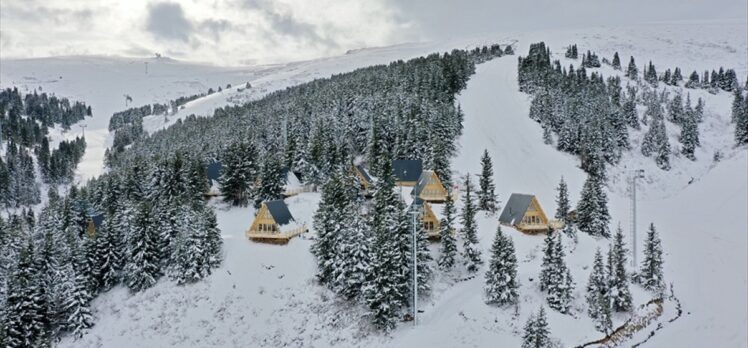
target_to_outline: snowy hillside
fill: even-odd
[[[253,208],[233,208],[213,201],[224,240],[225,262],[208,280],[183,287],[163,278],[154,288],[133,294],[121,286],[93,300],[96,324],[82,340],[63,339],[62,347],[126,347],[135,342],[143,346],[306,346],[422,347],[445,346],[519,346],[524,321],[545,302],[537,286],[544,239],[504,228],[516,245],[521,286],[519,310],[494,308],[483,303],[484,268],[472,279],[463,280],[464,275],[436,274],[431,296],[422,303],[418,327],[405,323],[386,336],[367,330],[362,308],[343,302],[314,281],[315,263],[309,249],[314,232],[281,246],[252,243],[243,236],[254,215]],[[609,58],[617,50],[625,62],[631,54],[641,66],[650,59],[661,68],[678,66],[685,71],[733,67],[742,83],[748,73],[748,24],[744,22],[698,23],[660,23],[647,26],[497,34],[465,39],[358,50],[345,56],[281,65],[234,69],[191,65],[178,62],[148,60],[149,75],[144,74],[144,60],[75,57],[3,62],[0,84],[25,86],[87,101],[93,106],[94,118],[86,120],[87,153],[78,169],[83,180],[102,173],[103,152],[113,139],[107,131],[109,115],[124,108],[124,93],[133,96],[133,106],[169,100],[231,83],[232,88],[195,100],[165,122],[162,116],[145,118],[144,126],[150,133],[191,114],[209,116],[216,107],[257,99],[270,92],[331,74],[434,52],[489,43],[515,43],[516,54],[525,55],[531,43],[545,40],[555,58],[561,58],[565,47],[573,43]],[[676,157],[667,173],[636,151],[626,155],[618,166],[609,169],[609,204],[614,226],[619,223],[629,232],[629,201],[625,174],[632,168],[646,169],[637,218],[640,243],[650,222],[657,224],[665,252],[665,275],[682,304],[684,315],[670,324],[666,321],[676,314],[672,303],[667,303],[660,321],[665,324],[643,347],[695,346],[748,347],[748,232],[748,149],[734,149],[729,113],[731,98],[725,91],[713,96],[701,90],[690,92],[706,100],[706,120],[701,126],[702,145],[695,162]],[[452,170],[461,175],[480,173],[480,156],[486,148],[493,159],[497,194],[504,203],[512,192],[536,194],[546,212],[555,212],[555,187],[562,176],[566,179],[574,205],[586,176],[575,158],[543,143],[541,127],[528,117],[530,97],[517,89],[517,56],[505,56],[477,66],[476,72],[457,100],[465,114],[464,132],[459,141],[459,156],[452,160]],[[584,291],[596,247],[607,251],[609,241],[582,235],[566,258],[577,286],[571,316],[549,311],[550,333],[566,347],[602,338],[585,312]],[[304,193],[286,200],[295,218],[310,225],[320,194]],[[479,215],[479,240],[485,261],[498,223],[496,216]],[[632,286],[635,306],[650,301],[651,296],[637,286]],[[653,324],[627,344],[643,340]],[[715,150],[725,157],[719,162],[712,161]],[[606,77],[617,72],[605,67],[600,69]],[[620,324],[628,318],[618,315],[613,322]],[[632,132],[635,145],[642,134]],[[81,132],[73,128],[65,138]]]

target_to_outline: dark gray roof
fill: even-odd
[[[266,206],[267,206],[270,213],[277,224],[282,226],[290,222],[295,221],[289,210],[287,206],[283,200],[274,200],[265,202]]]
[[[506,204],[500,216],[499,222],[512,225],[520,222],[531,203],[533,195],[521,194],[513,193]]]
[[[222,170],[222,166],[221,162],[212,162],[210,163],[209,163],[206,169],[208,179],[218,181],[220,177]]]
[[[355,167],[361,174],[367,182],[372,183],[372,179],[368,172],[363,166],[364,165],[356,165]]]
[[[91,218],[93,222],[95,227],[98,229],[103,223],[104,219],[104,215],[102,214],[95,214],[97,215],[92,215]]]
[[[393,172],[396,181],[417,181],[420,177],[423,170],[421,160],[393,160],[392,163]]]

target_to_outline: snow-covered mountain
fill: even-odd
[[[246,240],[243,233],[254,217],[253,208],[232,208],[214,201],[225,246],[225,262],[210,278],[194,285],[179,286],[164,278],[153,288],[134,294],[120,286],[94,300],[96,324],[82,340],[64,339],[61,345],[77,347],[126,347],[134,342],[146,346],[386,346],[399,347],[520,345],[522,324],[545,301],[536,284],[542,256],[542,236],[530,236],[505,228],[516,244],[521,285],[519,310],[496,309],[483,303],[483,269],[476,278],[460,281],[442,274],[436,277],[430,298],[423,303],[418,327],[403,324],[387,336],[362,329],[363,309],[347,304],[314,281],[315,262],[309,251],[310,239],[298,237],[285,246],[257,244]],[[111,113],[124,109],[124,94],[132,96],[132,106],[160,102],[230,84],[234,87],[193,101],[166,120],[161,115],[144,119],[144,127],[151,132],[165,127],[190,114],[209,116],[216,107],[248,101],[289,86],[366,66],[442,51],[492,43],[513,44],[518,55],[525,55],[531,43],[545,41],[555,58],[562,58],[565,46],[575,43],[584,51],[591,50],[606,58],[618,51],[625,63],[633,55],[641,65],[650,60],[659,67],[680,67],[684,72],[733,67],[742,83],[748,73],[748,24],[744,22],[681,22],[629,27],[606,27],[556,31],[505,33],[464,39],[357,50],[343,56],[289,64],[235,69],[194,65],[168,60],[76,57],[3,61],[0,85],[35,88],[88,102],[94,110],[94,117],[86,122],[87,151],[79,170],[81,181],[101,173],[104,151],[112,142],[106,126]],[[701,126],[702,145],[695,161],[674,157],[672,171],[664,172],[636,150],[626,155],[618,166],[609,169],[609,206],[614,222],[629,230],[629,200],[625,178],[630,169],[645,169],[646,177],[641,183],[637,225],[641,240],[650,221],[658,225],[665,252],[665,276],[682,305],[683,315],[671,323],[677,309],[670,303],[658,321],[664,325],[644,346],[748,347],[748,301],[748,150],[734,148],[729,112],[731,96],[724,92],[713,95],[701,90],[689,92],[706,100],[706,120]],[[585,178],[576,158],[543,143],[541,126],[528,118],[529,96],[518,91],[516,56],[505,56],[480,65],[457,100],[465,114],[464,131],[452,169],[460,174],[480,172],[480,156],[486,148],[493,159],[497,193],[503,202],[514,192],[536,194],[547,213],[555,211],[555,187],[563,175],[576,202]],[[601,337],[584,311],[584,290],[595,248],[607,249],[608,241],[581,235],[579,243],[566,258],[577,284],[572,317],[549,311],[550,330],[563,346],[575,346]],[[320,196],[316,193],[303,193],[286,201],[297,220],[310,223]],[[497,224],[497,216],[479,215],[480,248],[486,258]],[[636,305],[649,301],[647,293],[633,286]],[[643,341],[655,324],[636,334],[628,343]],[[606,76],[619,73],[606,67],[599,69]],[[72,138],[81,131],[75,129],[60,137]],[[713,162],[714,151],[722,152],[723,160]],[[614,317],[617,325],[626,320],[627,316]],[[643,134],[632,132],[633,144]]]

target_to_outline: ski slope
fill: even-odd
[[[436,274],[431,296],[422,301],[419,327],[404,323],[387,336],[368,331],[363,308],[346,304],[314,282],[314,260],[309,251],[311,240],[297,237],[284,247],[248,242],[243,234],[254,216],[253,208],[231,208],[214,201],[225,245],[225,262],[209,279],[191,286],[178,286],[166,279],[144,292],[131,294],[121,286],[93,300],[96,324],[82,340],[63,339],[62,347],[192,346],[321,347],[333,346],[396,347],[467,346],[478,347],[519,346],[521,331],[527,317],[544,302],[536,284],[542,256],[542,237],[521,234],[507,227],[503,230],[513,238],[517,252],[521,285],[519,309],[500,309],[483,304],[483,268],[475,278],[458,282],[467,274]],[[517,55],[525,55],[531,42],[546,41],[556,58],[563,56],[564,46],[573,43],[607,58],[618,50],[625,65],[632,54],[640,68],[650,59],[662,70],[679,66],[686,73],[733,66],[742,82],[748,72],[748,25],[741,21],[662,23],[632,27],[605,27],[501,34],[358,50],[344,56],[278,65],[228,69],[167,60],[148,60],[149,74],[144,73],[145,60],[96,57],[77,57],[3,61],[0,86],[19,85],[30,90],[41,85],[44,91],[91,103],[95,117],[86,121],[87,152],[79,171],[81,181],[101,173],[104,149],[112,142],[106,128],[111,113],[125,109],[123,93],[133,96],[133,106],[173,99],[231,83],[234,87],[196,100],[165,121],[163,117],[147,117],[143,126],[152,133],[190,114],[210,116],[214,108],[255,99],[275,90],[352,69],[430,53],[491,43],[514,43]],[[701,127],[702,144],[696,162],[674,157],[672,172],[657,170],[652,160],[632,151],[617,167],[610,168],[610,209],[614,226],[620,222],[628,233],[629,204],[625,178],[629,168],[644,168],[648,176],[640,184],[637,230],[640,242],[650,221],[658,227],[665,252],[665,276],[683,305],[684,315],[658,332],[644,347],[693,346],[748,347],[748,277],[748,150],[732,148],[732,129],[729,122],[730,95],[692,91],[692,99],[699,95],[706,99],[707,120]],[[541,127],[528,118],[529,97],[517,91],[516,57],[507,56],[480,65],[457,100],[465,113],[464,135],[459,139],[459,154],[451,164],[458,175],[479,173],[483,148],[492,155],[498,196],[504,203],[512,192],[536,194],[548,214],[555,212],[554,189],[563,175],[575,204],[585,178],[576,158],[543,144]],[[583,291],[596,247],[607,252],[608,242],[580,235],[576,248],[567,239],[567,260],[576,284],[573,317],[548,311],[551,334],[565,347],[600,338],[586,314]],[[286,201],[295,218],[309,225],[320,195],[305,192]],[[479,237],[485,261],[497,226],[497,216],[479,215]],[[644,303],[651,297],[633,285],[634,303]],[[723,152],[723,161],[712,162],[713,151]],[[73,137],[82,130],[75,128],[59,137]],[[607,76],[618,72],[606,67],[600,69]],[[671,124],[671,144],[678,144]],[[620,324],[627,316],[616,316],[615,323]],[[631,133],[634,144],[642,134]],[[245,81],[254,87],[244,90]]]

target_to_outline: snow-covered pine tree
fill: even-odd
[[[571,209],[571,207],[568,195],[568,188],[566,183],[563,177],[561,177],[557,190],[558,193],[556,199],[557,207],[555,215],[555,218],[565,222],[567,222],[567,218]]]
[[[124,244],[115,226],[113,217],[110,215],[105,219],[103,228],[98,231],[97,242],[97,248],[98,258],[100,262],[98,265],[98,270],[100,277],[101,291],[107,291],[120,282],[120,275],[123,265]]]
[[[343,189],[340,175],[332,175],[322,187],[321,200],[315,213],[313,220],[313,227],[317,234],[317,237],[312,244],[311,249],[317,260],[317,279],[322,283],[331,286],[333,279],[334,262],[336,255],[337,244],[341,236],[342,224],[343,218],[350,213],[346,210],[348,201]]]
[[[588,175],[580,195],[580,199],[577,205],[577,209],[576,224],[580,230],[593,236],[608,238],[610,234],[608,225],[610,217],[607,205],[607,196],[605,192],[601,178],[594,175]]]
[[[224,195],[224,199],[230,202],[234,205],[246,205],[248,201],[257,173],[257,160],[258,156],[257,151],[252,142],[238,142],[229,146],[223,154],[222,159],[222,172],[219,180],[221,193]]]
[[[151,206],[146,203],[141,203],[136,212],[132,220],[131,233],[128,237],[128,257],[124,272],[125,282],[131,291],[137,292],[153,286],[161,275],[161,270],[159,266],[158,249],[158,233],[153,222],[151,210]]]
[[[638,79],[638,70],[634,60],[633,56],[631,56],[630,59],[625,76],[629,78],[634,80]]]
[[[649,130],[645,133],[642,145],[642,153],[646,156],[653,154],[655,155],[655,161],[658,167],[663,170],[670,170],[670,147],[665,125],[664,120],[655,117],[651,122]]]
[[[203,252],[200,248],[202,243],[199,233],[200,229],[196,224],[196,220],[191,210],[185,208],[180,214],[177,227],[182,231],[174,240],[175,247],[167,272],[170,278],[179,284],[192,283],[203,278],[202,270]]]
[[[611,247],[609,257],[611,265],[608,271],[609,277],[608,276],[612,310],[616,312],[626,312],[632,310],[632,298],[629,286],[629,280],[626,272],[627,254],[628,251],[625,246],[623,231],[619,224],[614,236],[613,243]]]
[[[203,205],[198,211],[201,227],[205,233],[205,246],[203,252],[206,253],[206,257],[208,269],[207,268],[208,274],[212,273],[212,269],[217,268],[223,260],[223,240],[221,236],[221,232],[218,227],[216,214],[214,210]]]
[[[481,158],[481,162],[482,170],[479,179],[479,184],[480,190],[478,193],[478,209],[484,211],[495,213],[497,209],[497,198],[495,192],[495,186],[493,180],[493,168],[492,161],[486,148]]]
[[[595,327],[600,331],[607,334],[611,330],[612,324],[611,318],[610,297],[610,292],[608,286],[608,276],[605,272],[605,267],[602,255],[598,247],[596,252],[591,273],[588,282],[586,290],[587,294],[586,299],[588,306],[588,314],[595,322]]]
[[[549,307],[563,313],[568,313],[573,297],[574,283],[564,258],[565,254],[563,250],[562,236],[559,234],[556,241],[553,244],[553,249],[547,290],[547,295],[546,299]]]
[[[260,174],[260,179],[259,186],[255,190],[254,200],[256,209],[263,202],[282,198],[283,189],[285,182],[284,172],[281,161],[278,158],[278,156],[272,153],[268,153],[265,157]]]
[[[93,327],[93,317],[91,312],[89,302],[94,297],[90,291],[89,276],[81,272],[82,266],[75,266],[75,276],[72,291],[67,297],[65,304],[65,308],[67,316],[67,322],[66,329],[71,332],[76,338],[81,338],[88,328]],[[76,264],[83,264],[89,262],[85,259],[85,255],[80,254],[74,256]]]
[[[512,239],[504,234],[499,225],[491,250],[491,258],[489,262],[489,268],[485,275],[486,281],[485,290],[487,303],[501,306],[516,303],[519,297],[518,289],[519,287],[519,282],[517,278],[517,260]]]
[[[616,53],[615,51],[612,61],[612,67],[617,70],[620,70],[621,68],[620,58],[617,51]]]
[[[342,222],[343,226],[340,239],[336,246],[336,266],[332,271],[333,282],[334,284],[333,289],[339,294],[348,299],[354,299],[360,296],[366,283],[370,268],[371,247],[373,239],[371,232],[363,217],[360,214],[360,208],[356,206],[352,206]]]
[[[539,286],[541,291],[545,291],[549,288],[555,260],[554,255],[555,249],[556,251],[555,244],[556,240],[553,236],[553,233],[548,233],[544,240],[544,252],[541,267],[541,271],[539,277]]]
[[[528,320],[524,328],[522,348],[548,348],[552,347],[549,328],[544,308],[541,306],[537,315],[531,315]]]
[[[454,233],[454,217],[455,211],[451,190],[448,190],[448,192],[443,210],[440,226],[440,233],[441,255],[438,261],[439,267],[443,270],[448,271],[452,270],[458,257],[457,242]]]
[[[40,282],[37,267],[34,261],[35,257],[34,246],[30,237],[27,242],[18,253],[17,265],[10,275],[8,282],[7,295],[5,303],[6,310],[4,322],[2,328],[5,333],[6,345],[10,347],[32,347],[43,346],[47,339],[47,333],[44,326],[46,311],[43,293]]]
[[[463,207],[461,219],[462,224],[463,250],[463,260],[468,271],[472,273],[477,271],[482,264],[481,253],[478,247],[477,226],[475,219],[476,209],[472,196],[473,189],[469,173],[465,178],[465,193],[463,197]]]
[[[663,257],[662,245],[657,232],[653,223],[651,223],[645,240],[644,249],[644,257],[639,274],[639,281],[644,288],[662,296],[665,289],[662,266],[664,262]]]
[[[381,330],[388,331],[395,327],[400,310],[407,296],[408,288],[407,273],[403,270],[408,257],[401,252],[400,239],[397,235],[404,225],[401,219],[402,204],[394,194],[394,179],[390,160],[381,160],[379,173],[382,173],[375,185],[374,204],[370,222],[373,232],[373,242],[371,252],[371,266],[367,275],[368,280],[363,290],[363,298],[369,309],[369,315],[374,326]]]
[[[695,152],[696,147],[700,145],[698,123],[695,118],[693,112],[685,112],[683,115],[679,124],[681,125],[681,133],[679,137],[679,140],[682,145],[681,152],[687,158],[693,161],[696,159]]]

